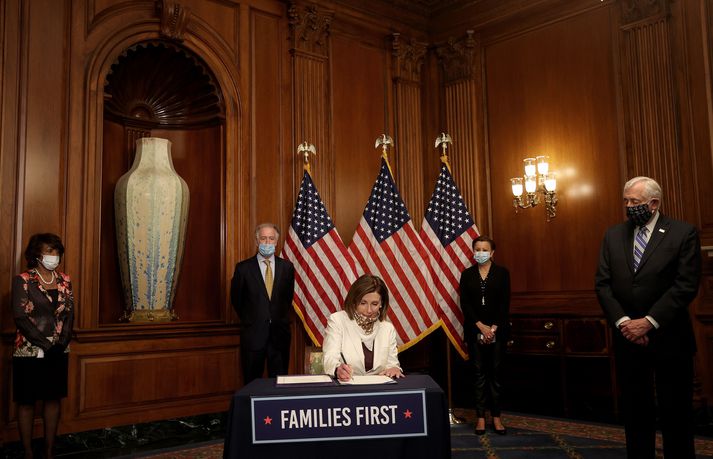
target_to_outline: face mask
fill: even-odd
[[[490,252],[475,252],[475,259],[478,264],[483,264],[490,260],[491,254]]]
[[[638,226],[642,226],[646,224],[651,218],[653,216],[653,212],[648,208],[648,203],[626,208],[626,213],[628,218],[634,225]]]
[[[378,315],[371,317],[365,316],[354,310],[354,315],[356,323],[361,327],[366,334],[370,334],[373,332],[373,328],[375,323],[378,319]]]
[[[273,244],[259,244],[259,252],[263,257],[268,258],[272,256],[274,254],[275,250],[275,245]]]
[[[60,256],[50,255],[42,255],[42,258],[38,260],[47,270],[52,271],[56,269],[60,262]]]

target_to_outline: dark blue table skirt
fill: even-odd
[[[234,395],[231,404],[225,441],[224,458],[237,459],[267,458],[310,459],[327,459],[338,458],[343,459],[406,458],[422,458],[427,459],[450,458],[450,431],[447,412],[448,408],[446,398],[441,388],[428,375],[408,375],[396,384],[375,386],[277,387],[273,378],[254,380]],[[252,445],[251,407],[250,402],[252,396],[284,396],[351,393],[401,391],[425,388],[428,436],[420,437],[303,442]]]

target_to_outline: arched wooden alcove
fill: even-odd
[[[117,323],[125,308],[116,254],[116,238],[113,201],[116,182],[130,168],[134,158],[136,139],[149,136],[167,138],[172,142],[172,156],[176,172],[187,182],[191,195],[184,258],[173,308],[182,321],[208,321],[221,319],[222,302],[220,273],[221,253],[221,182],[225,121],[225,106],[220,89],[212,73],[202,59],[189,50],[171,42],[153,40],[136,44],[122,52],[112,65],[105,81],[103,123],[101,220],[101,247],[99,301],[99,325]]]

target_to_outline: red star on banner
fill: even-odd
[[[409,419],[411,418],[413,413],[408,409],[404,412],[404,415],[405,419]]]
[[[272,421],[272,417],[271,419],[268,415],[264,420],[265,425],[271,425]]]

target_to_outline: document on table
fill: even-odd
[[[293,375],[289,376],[285,375],[281,376],[277,376],[277,385],[304,384],[334,384],[332,379],[329,375],[323,374],[321,375]]]
[[[384,375],[354,375],[351,380],[346,381],[338,380],[339,384],[346,385],[362,385],[385,384],[393,384],[397,381],[388,376]]]

